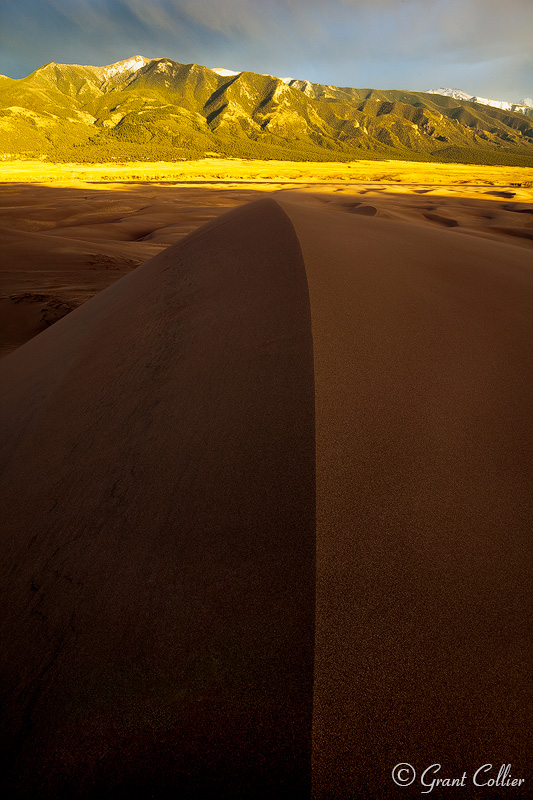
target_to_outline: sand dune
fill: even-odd
[[[442,762],[442,777],[470,776],[467,797],[475,797],[470,777],[482,764],[512,763],[513,777],[529,777],[531,746],[526,715],[528,698],[527,597],[532,474],[531,441],[533,282],[529,241],[496,230],[530,225],[528,215],[502,208],[503,201],[445,195],[304,191],[290,189],[232,210],[179,240],[2,360],[0,454],[2,628],[3,780],[14,797],[149,797],[311,797],[326,799],[419,797],[421,787],[396,788],[390,770],[402,760],[421,768]],[[162,211],[145,210],[153,225]],[[427,214],[457,221],[453,228]]]
[[[249,190],[210,190],[190,188],[185,192],[166,186],[135,185],[130,188],[118,185],[95,186],[91,184],[66,186],[14,185],[0,186],[0,243],[4,255],[0,276],[0,358],[46,328],[40,317],[50,301],[58,300],[69,307],[76,307],[107,287],[139,265],[227,209],[260,196],[260,192]]]
[[[168,246],[174,244],[201,225],[231,208],[265,195],[287,190],[288,186],[310,201],[339,204],[352,214],[384,217],[456,228],[474,235],[531,249],[533,225],[533,191],[529,188],[490,189],[486,186],[460,185],[435,185],[423,187],[392,183],[381,184],[276,182],[236,183],[220,182],[204,184],[105,184],[81,183],[64,185],[6,184],[0,187],[0,242],[4,255],[0,278],[0,358],[46,328],[52,305],[56,317],[81,304]]]
[[[529,536],[533,517],[531,443],[532,439],[533,371],[531,363],[533,280],[530,255],[518,248],[425,226],[377,218],[367,220],[282,201],[295,225],[306,263],[313,327],[316,411],[317,585],[314,712],[314,778],[316,797],[396,797],[406,790],[391,787],[391,768],[402,760],[419,766],[442,763],[448,776],[470,774],[484,763],[511,763],[526,773],[525,751],[528,727],[527,648],[526,640]]]
[[[244,797],[261,786],[273,794],[281,785],[298,797],[308,790],[314,620],[314,482],[312,346],[305,271],[296,237],[286,215],[270,200],[227,216],[152,260],[3,361],[2,419],[10,422],[3,438],[4,477],[2,503],[6,537],[2,543],[3,585],[8,594],[2,629],[8,739],[2,748],[9,761],[13,744],[22,795],[36,793],[38,780],[67,797],[112,791],[188,792],[207,797]]]

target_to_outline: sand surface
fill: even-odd
[[[256,202],[229,187],[225,205],[240,205],[173,243],[1,361],[0,442],[2,531],[0,546],[4,782],[16,798],[130,797],[140,788],[146,797],[311,797],[328,800],[420,797],[421,786],[395,787],[390,774],[396,763],[443,764],[442,777],[469,776],[462,797],[501,797],[503,789],[473,789],[471,774],[485,763],[511,764],[513,777],[531,776],[529,604],[533,473],[531,412],[533,396],[531,346],[533,329],[532,204],[529,190],[450,189],[421,186],[411,194],[393,187],[280,187]],[[146,246],[126,237],[157,224],[154,237],[175,236],[170,199],[152,198],[153,215],[140,188],[128,191],[130,208],[120,211],[119,238],[95,236],[99,247]],[[68,227],[50,228],[39,239],[46,259],[46,246],[66,246]],[[111,216],[127,192],[114,189],[91,199],[111,197]],[[86,247],[92,225],[75,220],[80,242]],[[198,203],[205,186],[176,192],[176,203],[195,192]],[[53,217],[62,193],[54,192],[46,212]],[[111,227],[95,208],[100,235]]]
[[[265,195],[290,190],[328,204],[339,205],[351,214],[383,217],[450,228],[533,250],[533,189],[513,186],[422,184],[370,182],[376,170],[375,163],[366,183],[296,182],[261,179],[252,183],[226,181],[179,184],[169,181],[158,183],[126,183],[0,184],[0,244],[3,254],[0,270],[0,358],[4,356],[149,258],[227,210]],[[416,171],[421,165],[408,165]],[[293,169],[289,176],[299,173]]]
[[[313,773],[317,798],[401,796],[403,789],[391,787],[391,767],[404,761],[420,766],[441,763],[452,778],[491,762],[526,766],[530,693],[526,676],[531,665],[527,642],[530,535],[533,516],[532,424],[533,261],[526,251],[506,244],[383,218],[354,217],[282,200],[300,239],[308,276],[313,327],[316,410],[317,581]]]
[[[235,206],[261,196],[260,192],[250,189],[240,190],[189,187],[181,190],[163,185],[136,184],[130,187],[118,184],[45,186],[28,184],[4,184],[0,189],[0,244],[3,254],[0,278],[0,358],[47,327],[55,308],[55,319],[59,318],[58,305],[64,315],[204,223]]]
[[[5,681],[3,754],[21,796],[35,796],[37,769],[45,778],[46,790],[66,797],[113,792],[191,793],[199,797],[244,797],[261,788],[271,797],[283,786],[296,798],[309,792],[314,620],[314,410],[311,331],[304,263],[293,227],[276,202],[265,200],[236,211],[150,261],[3,360],[1,419],[10,423],[2,442],[2,498],[4,539],[1,544],[2,586],[7,594],[2,617],[2,671]]]

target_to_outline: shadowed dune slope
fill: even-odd
[[[2,508],[3,663],[7,738],[4,748],[19,797],[28,797],[39,785],[54,797],[129,797],[140,789],[157,797],[310,797],[312,780],[316,800],[419,798],[422,786],[395,787],[390,772],[401,761],[419,771],[439,762],[442,777],[469,776],[464,797],[476,797],[471,775],[485,764],[512,764],[512,776],[528,778],[531,767],[528,716],[530,661],[527,644],[532,468],[531,450],[533,274],[527,249],[461,233],[455,228],[350,212],[351,207],[288,191],[223,215],[125,277],[3,361]],[[483,797],[502,796],[484,786]]]
[[[286,195],[282,205],[296,226],[306,264],[313,326],[316,409],[317,583],[313,771],[316,798],[400,798],[421,796],[419,778],[409,789],[394,786],[390,773],[396,764],[407,761],[419,772],[437,762],[443,769],[432,777],[468,777],[466,796],[499,796],[504,790],[472,787],[474,770],[488,763],[497,767],[481,777],[496,779],[501,763],[512,764],[512,777],[528,778],[531,772],[531,708],[530,587],[533,466],[531,413],[533,406],[533,271],[529,253],[513,246],[395,220],[355,217],[332,207],[316,209],[308,199]]]
[[[3,360],[0,377],[5,390],[1,401],[2,615],[3,773],[9,797],[273,797],[283,788],[292,797],[309,796],[314,618],[314,409],[311,331],[306,277],[299,244],[287,216],[273,200],[262,200],[221,217],[160,254]]]

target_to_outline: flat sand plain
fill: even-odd
[[[1,181],[14,182],[123,181],[162,180],[193,182],[209,180],[219,181],[266,180],[309,182],[338,181],[449,184],[487,184],[525,186],[533,186],[533,168],[416,162],[363,160],[352,162],[296,162],[212,158],[193,161],[167,162],[118,162],[98,164],[59,164],[31,161],[13,161],[0,164]]]
[[[342,212],[403,220],[419,226],[446,227],[452,235],[463,232],[531,249],[533,233],[533,170],[515,168],[400,162],[317,163],[261,162],[215,159],[196,162],[83,165],[59,165],[31,162],[7,162],[0,165],[0,244],[3,254],[0,276],[0,358],[169,245],[174,244],[198,227],[234,207],[269,194],[298,192],[313,204],[329,204]]]

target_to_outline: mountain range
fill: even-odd
[[[287,78],[179,63],[167,58],[149,59],[139,55],[104,67],[49,63],[21,80],[0,75],[0,149],[3,158],[45,158],[57,161],[108,161],[114,159],[184,159],[218,155],[250,158],[304,160],[350,160],[362,158],[452,161],[533,166],[533,119],[528,114],[439,93],[338,87]]]

